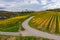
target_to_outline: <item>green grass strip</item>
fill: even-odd
[[[58,33],[59,33],[59,28],[58,19],[58,15],[56,15],[56,28],[55,32]]]

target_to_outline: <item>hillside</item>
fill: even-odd
[[[55,34],[59,34],[60,36],[60,10],[59,12],[60,9],[51,9],[53,10],[48,10],[37,12],[34,13],[34,17],[35,16],[29,23],[29,24],[31,27],[36,29],[42,31]]]
[[[0,19],[4,19],[17,16],[21,15],[19,16],[28,15],[31,13],[33,13],[28,11],[24,12],[23,11],[21,12],[12,12],[4,11],[0,11]]]
[[[50,9],[45,11],[55,11],[60,12],[60,8],[56,8],[58,9]]]

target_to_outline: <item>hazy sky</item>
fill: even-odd
[[[60,0],[0,0],[0,10],[15,11],[19,11],[27,9],[30,10],[40,10],[47,9],[60,8]]]

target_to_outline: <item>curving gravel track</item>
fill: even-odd
[[[22,23],[22,25],[25,30],[26,31],[14,32],[0,32],[0,35],[4,35],[17,36],[30,36],[41,37],[50,39],[59,40],[60,40],[60,36],[59,35],[49,34],[50,33],[40,31],[30,27],[28,23],[29,23],[29,21],[35,16],[33,16],[29,18]]]
[[[22,25],[25,30],[24,32],[21,32],[25,34],[22,36],[33,36],[46,38],[50,39],[59,40],[60,40],[60,36],[59,35],[49,34],[50,33],[40,31],[30,27],[28,23],[29,23],[29,21],[35,16],[33,16],[29,18],[22,23]]]

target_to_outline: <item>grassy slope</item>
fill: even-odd
[[[10,19],[1,20],[0,23],[0,31],[11,32],[17,32],[19,28],[20,27],[21,27],[22,20],[23,21],[29,16],[15,16],[17,17],[8,18]],[[19,24],[19,22],[20,22],[20,23]],[[23,29],[23,28],[22,27],[22,29]]]

